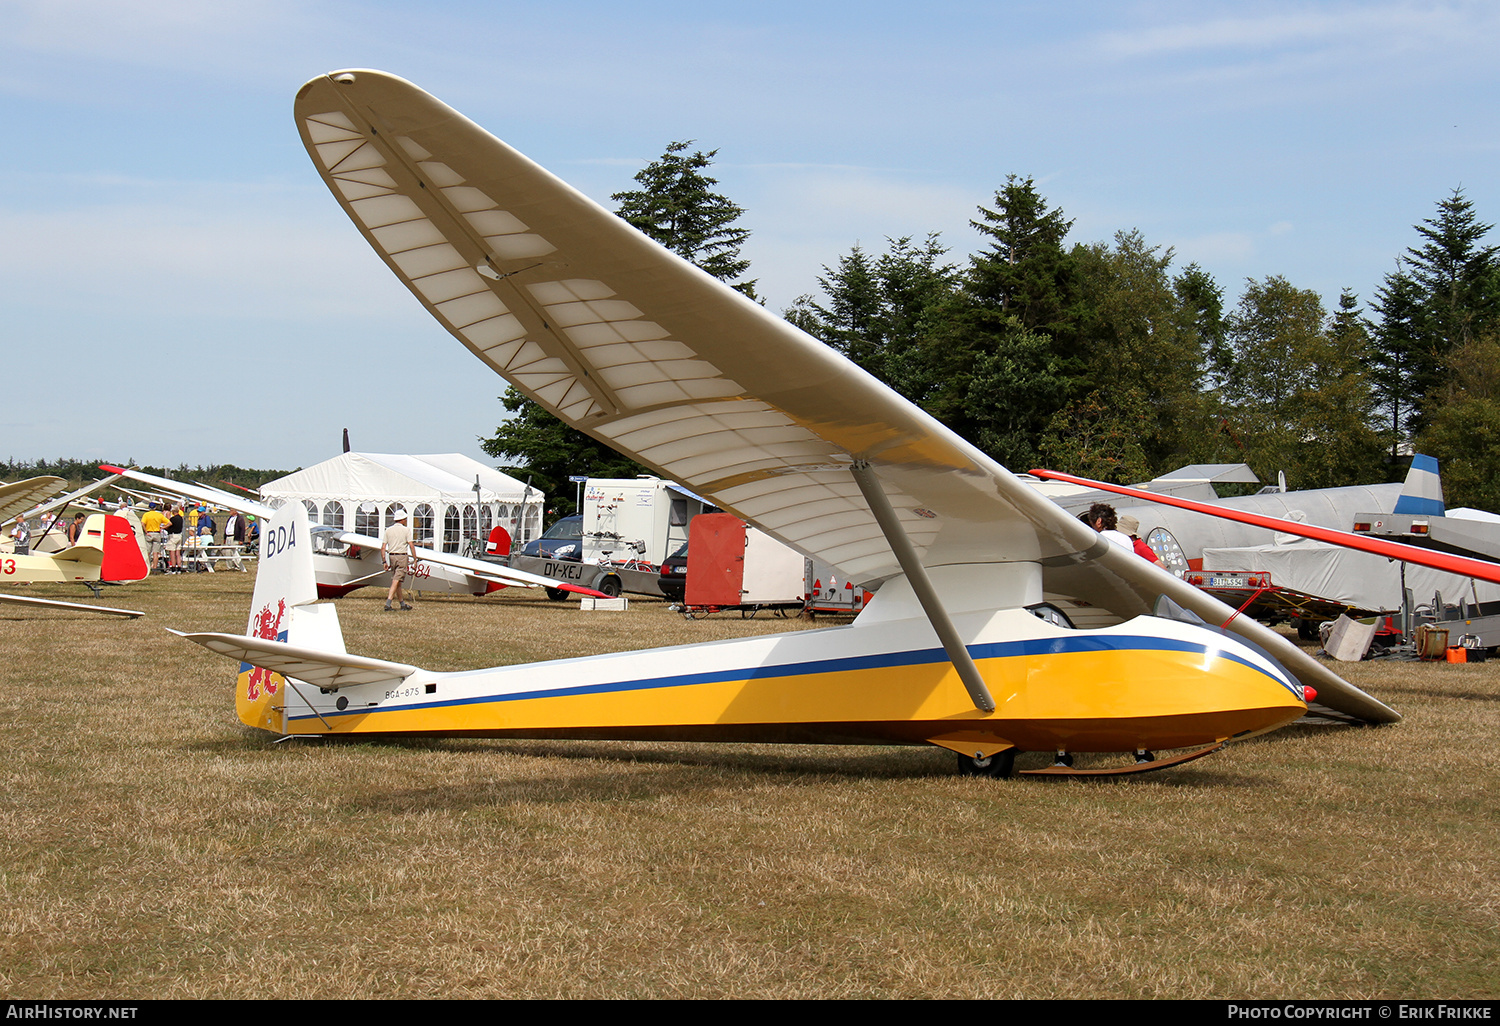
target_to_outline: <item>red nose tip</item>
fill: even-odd
[[[1304,702],[1311,703],[1317,698],[1317,692],[1313,687],[1309,686],[1303,686],[1304,696]]]

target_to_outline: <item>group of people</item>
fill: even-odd
[[[1160,566],[1161,561],[1155,552],[1138,536],[1139,522],[1134,516],[1118,514],[1110,504],[1096,502],[1084,513],[1079,516],[1080,520],[1091,527],[1109,541]]]
[[[179,573],[191,570],[214,572],[212,548],[216,545],[217,523],[204,505],[178,505],[167,508],[153,502],[140,520],[148,549],[148,563],[154,572]],[[222,554],[234,570],[245,571],[241,555],[246,546],[257,540],[259,528],[253,517],[231,511],[224,525]]]
[[[10,535],[13,545],[13,550],[16,555],[28,555],[32,543],[33,533],[27,517],[19,517],[11,528]],[[66,527],[66,536],[69,547],[76,544],[81,534],[87,514],[79,511]],[[39,519],[39,532],[36,537],[39,543],[50,534],[57,525],[61,518],[54,513],[45,513]]]

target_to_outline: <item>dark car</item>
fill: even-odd
[[[669,602],[680,603],[684,602],[687,566],[688,542],[685,542],[663,562],[660,573],[659,586],[662,593]]]
[[[542,536],[528,543],[522,551],[521,555],[564,560],[580,561],[582,556],[581,544],[583,517],[580,513],[557,520],[546,530]]]

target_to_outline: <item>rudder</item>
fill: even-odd
[[[246,635],[340,653],[345,651],[334,605],[314,605],[318,598],[314,576],[312,538],[305,508],[300,502],[289,502],[263,522],[256,578]],[[236,709],[240,720],[248,725],[285,734],[285,692],[288,684],[282,674],[241,662],[236,688]]]

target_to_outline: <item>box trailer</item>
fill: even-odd
[[[728,513],[707,513],[694,517],[691,522],[684,604],[686,615],[702,615],[720,609],[737,609],[750,614],[762,608],[784,612],[803,606],[805,557]]]

